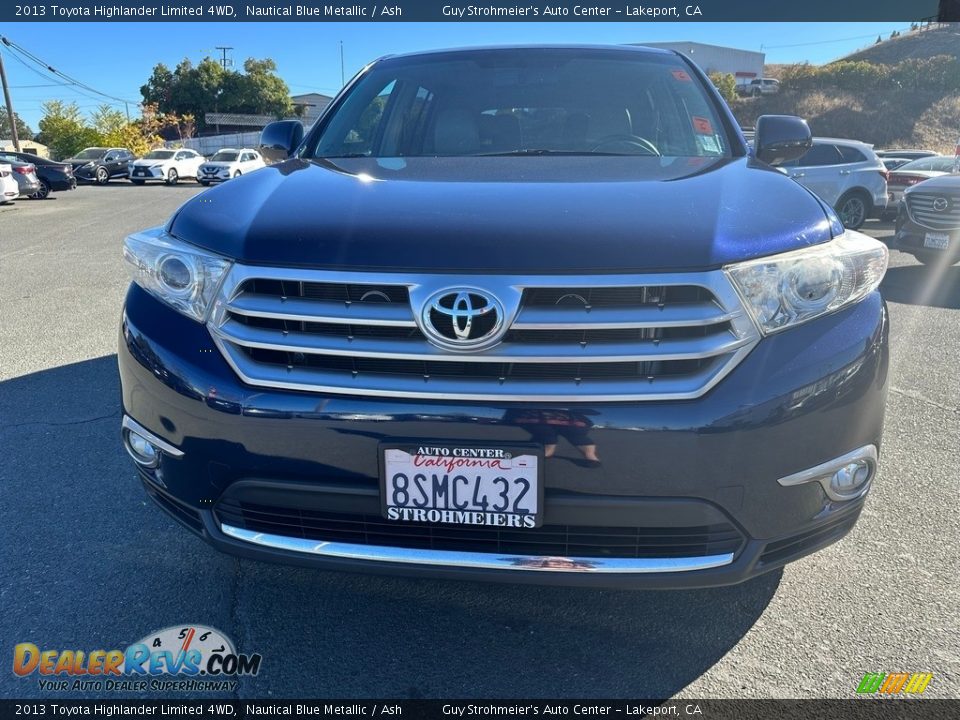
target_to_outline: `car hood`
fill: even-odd
[[[228,168],[233,166],[239,163],[239,161],[204,161],[202,164],[203,167],[216,168]]]
[[[910,194],[915,190],[918,192],[956,192],[960,191],[960,175],[950,174],[940,174],[907,189],[905,193]]]
[[[748,159],[536,156],[514,157],[311,160],[292,159],[240,178],[186,202],[167,226],[174,236],[249,264],[403,270],[524,272],[645,271],[712,268],[740,260],[767,255],[830,240],[837,228],[813,194],[786,176]]]
[[[90,159],[86,159],[68,158],[62,162],[66,164],[69,164],[75,168],[85,165],[89,163],[96,164],[102,162],[104,158],[100,158]]]
[[[142,158],[132,162],[131,165],[135,167],[151,167],[161,165],[169,164],[173,162],[173,158],[165,159],[146,159]]]

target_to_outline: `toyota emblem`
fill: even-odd
[[[938,197],[933,200],[932,206],[935,211],[940,212],[945,212],[949,207],[949,202],[947,198],[943,197]]]
[[[496,298],[484,291],[473,288],[452,288],[435,293],[424,303],[421,315],[423,331],[433,343],[443,348],[457,350],[469,350],[491,345],[498,341],[503,327],[504,315],[502,305]]]

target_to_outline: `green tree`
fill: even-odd
[[[39,122],[40,131],[36,140],[48,146],[57,159],[69,158],[86,147],[99,145],[103,140],[101,134],[86,124],[80,111],[76,104],[55,100],[44,103],[42,107],[44,115]]]
[[[729,73],[720,73],[714,72],[709,75],[710,79],[718,90],[723,98],[728,102],[732,102],[737,99],[736,86],[736,80],[734,75]]]
[[[19,140],[29,140],[33,138],[33,132],[29,126],[22,120],[15,111],[14,118]],[[11,139],[12,135],[8,114],[5,108],[0,108],[0,138],[5,139]]]
[[[276,63],[271,59],[249,59],[244,63],[243,72],[224,69],[219,62],[207,57],[195,66],[189,59],[184,59],[171,71],[163,64],[156,65],[146,84],[140,88],[145,101],[155,105],[161,114],[181,116],[192,115],[199,130],[205,126],[205,115],[210,112],[264,114],[282,117],[293,113],[287,85],[276,73]]]
[[[91,116],[92,125],[94,129],[102,135],[106,136],[117,131],[128,123],[125,113],[105,104],[100,106]]]

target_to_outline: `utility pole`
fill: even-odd
[[[16,152],[20,152],[21,150],[10,93],[3,61],[3,54],[0,52],[0,83],[2,85],[8,119],[11,129],[11,138]]]
[[[227,57],[227,52],[235,48],[228,46],[216,46],[215,49],[221,51],[222,56],[220,61],[223,68],[225,70],[232,65],[232,59]]]
[[[339,44],[340,46],[340,53],[341,75],[341,86],[345,85],[344,58],[343,41],[341,40]]]

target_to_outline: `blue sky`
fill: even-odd
[[[315,91],[332,95],[340,86],[339,42],[344,42],[345,73],[348,78],[368,61],[388,53],[478,44],[574,42],[605,43],[687,40],[765,51],[768,63],[799,62],[825,63],[874,41],[878,33],[886,37],[895,29],[904,29],[905,23],[503,23],[182,23],[31,23],[7,24],[0,33],[56,68],[105,93],[136,102],[140,100],[139,87],[147,80],[155,63],[162,62],[171,67],[185,57],[197,62],[207,55],[217,55],[215,45],[234,46],[233,56],[238,66],[247,57],[273,57],[293,94]],[[16,112],[36,131],[43,101],[52,99],[73,100],[87,113],[105,101],[66,87],[48,86],[55,81],[39,70],[31,71],[5,50],[5,62]]]

